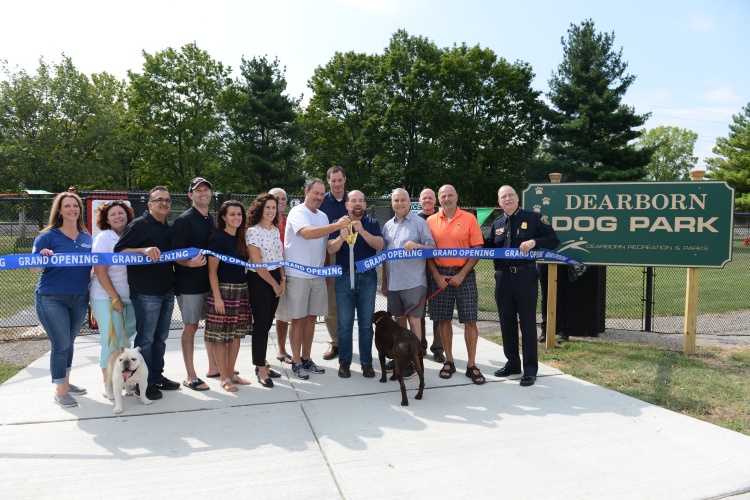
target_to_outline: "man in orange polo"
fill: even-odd
[[[454,305],[457,306],[459,321],[464,325],[465,339],[468,355],[466,374],[477,385],[483,384],[485,379],[476,365],[475,360],[478,332],[476,324],[478,312],[478,292],[474,268],[479,259],[444,257],[428,258],[428,269],[432,279],[432,290],[439,288],[443,291],[430,300],[430,319],[440,322],[440,331],[445,353],[446,360],[439,374],[442,379],[449,379],[456,371],[452,349],[453,330],[452,325]],[[484,240],[476,217],[458,208],[458,194],[452,185],[443,185],[438,192],[438,198],[442,210],[426,219],[438,249],[447,248],[477,248],[483,246]]]

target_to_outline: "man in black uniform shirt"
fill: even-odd
[[[164,357],[174,303],[174,289],[175,277],[171,261],[148,265],[136,265],[126,267],[131,300],[136,316],[136,335],[133,347],[139,347],[148,369],[148,388],[138,387],[138,391],[145,391],[148,399],[154,400],[162,397],[161,390],[179,390],[180,384],[170,380],[163,375],[164,367]],[[162,252],[170,250],[172,238],[172,228],[166,220],[171,208],[171,197],[165,186],[156,186],[149,192],[148,213],[131,221],[124,229],[120,238],[114,248],[115,252],[144,254],[154,262],[158,261]]]
[[[538,295],[538,275],[534,261],[494,259],[496,284],[495,295],[500,319],[504,352],[507,362],[505,366],[495,372],[495,376],[502,377],[523,373],[520,386],[530,386],[534,384],[538,370],[538,363],[536,329],[536,314]],[[485,247],[504,248],[518,248],[523,252],[528,252],[536,248],[554,249],[559,245],[559,241],[546,216],[519,208],[519,197],[513,188],[507,185],[500,188],[498,194],[498,203],[505,213],[493,222],[489,235],[485,240]],[[518,327],[520,321],[523,355],[523,366],[518,351]]]

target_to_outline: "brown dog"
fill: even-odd
[[[386,383],[386,357],[393,359],[395,366],[391,380],[399,380],[402,396],[401,406],[409,406],[403,377],[406,367],[413,362],[419,377],[419,390],[416,396],[418,400],[422,399],[425,385],[424,380],[424,369],[423,360],[425,353],[417,336],[409,330],[398,325],[386,311],[378,311],[373,316],[373,322],[375,326],[375,345],[378,351],[382,374],[380,382]]]

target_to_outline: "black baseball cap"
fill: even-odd
[[[210,189],[212,190],[212,186],[210,182],[209,182],[204,178],[200,177],[196,177],[191,180],[188,193],[192,193],[194,189],[198,187],[201,183],[203,183],[207,184]]]

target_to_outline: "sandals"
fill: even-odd
[[[470,367],[467,367],[465,375],[470,378],[471,378],[473,383],[477,385],[481,385],[485,383],[485,378],[480,371],[476,365]]]
[[[443,379],[450,379],[456,371],[455,365],[453,361],[447,361],[447,359],[444,363],[442,368],[439,373],[439,377]]]
[[[248,380],[243,378],[236,374],[232,377],[231,381],[235,384],[242,385],[249,385],[252,383]]]
[[[230,392],[237,392],[239,388],[235,385],[234,385],[232,380],[228,378],[226,378],[221,382],[221,386],[225,391]]]
[[[183,380],[182,385],[191,389],[195,391],[206,391],[211,388],[203,381],[199,378],[194,378],[188,382]]]
[[[208,378],[218,378],[220,377],[220,373],[210,374],[207,373],[206,376]],[[240,372],[235,370],[234,374],[236,375],[240,374],[238,373]]]
[[[293,359],[290,354],[285,354],[281,356],[277,356],[276,358],[279,362],[284,363],[293,364]]]

